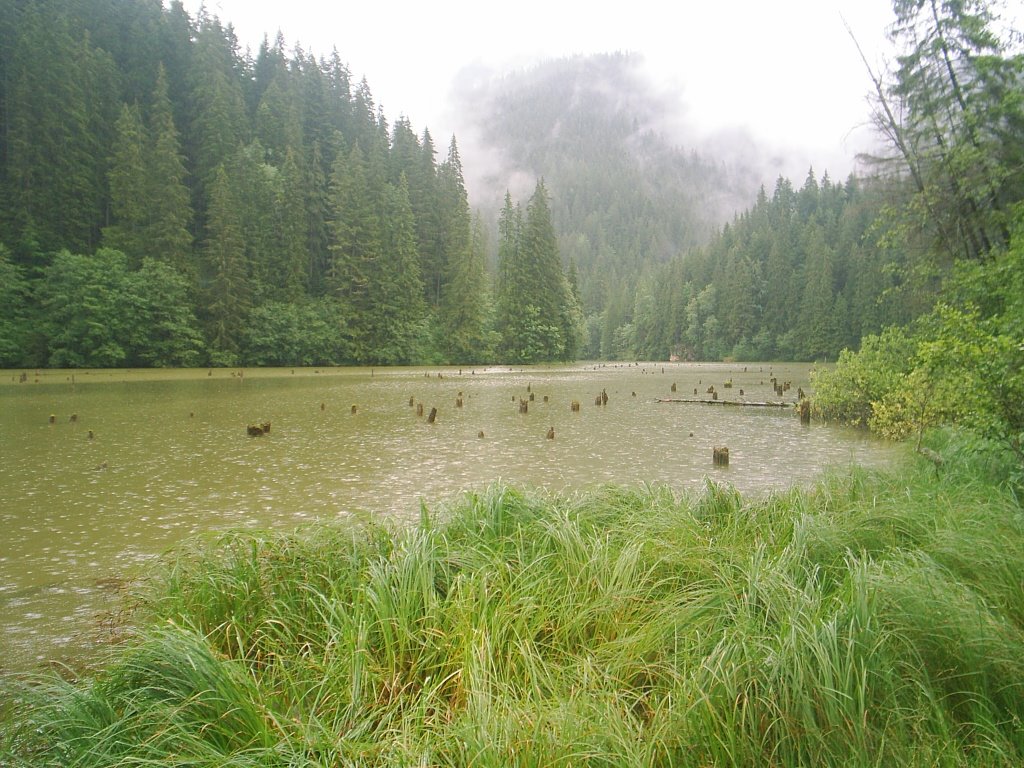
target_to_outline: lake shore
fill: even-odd
[[[778,491],[754,499],[710,479],[699,492],[677,493],[663,486],[616,487],[576,494],[546,494],[497,485],[440,510],[424,507],[417,525],[337,522],[278,532],[239,531],[190,541],[166,559],[137,591],[132,636],[100,669],[78,682],[39,682],[6,702],[8,720],[0,744],[15,764],[42,765],[54,754],[87,766],[130,760],[207,765],[605,765],[1019,765],[1024,756],[1024,602],[1018,577],[1024,557],[1024,520],[1018,499],[985,479],[978,467],[949,460],[939,477],[930,464],[910,458],[887,472],[856,469],[830,474],[809,488]]]

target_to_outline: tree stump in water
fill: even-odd
[[[799,410],[800,420],[802,424],[809,424],[811,420],[811,406],[810,401],[806,399],[802,399],[799,404]]]
[[[519,414],[528,414],[528,401],[521,398],[519,404]]]
[[[427,419],[427,423],[430,424],[436,423],[435,422],[437,414],[437,408],[435,407],[431,409],[431,410],[429,415]]]
[[[552,440],[555,438],[555,432],[553,427],[550,427],[547,433],[547,439]]]
[[[716,466],[720,466],[727,467],[729,464],[729,451],[728,447],[713,447],[713,464]]]
[[[603,405],[607,405],[608,401],[608,397],[607,393],[605,389],[603,389],[601,395],[601,404]]]
[[[670,389],[671,389],[671,392],[675,393],[677,390],[677,384],[674,382],[673,382]]]
[[[580,412],[580,403],[576,400],[572,400],[570,406],[571,412]]]
[[[424,413],[424,407],[422,403],[418,403],[420,404],[417,404],[417,416],[422,417]]]

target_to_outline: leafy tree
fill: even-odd
[[[125,329],[126,364],[133,366],[170,367],[195,367],[202,362],[205,348],[198,322],[192,310],[189,295],[191,288],[191,281],[169,264],[148,256],[137,271],[126,273],[123,285],[123,299],[126,316]]]
[[[335,299],[325,297],[314,300],[298,302],[270,302],[252,310],[243,334],[242,359],[245,364],[253,366],[297,366],[334,365],[351,359],[343,317],[345,312]]]
[[[124,283],[127,272],[127,258],[123,253],[110,249],[100,249],[93,255],[83,255],[62,251],[55,256],[38,288],[37,300],[43,312],[41,317],[45,335],[48,341],[48,364],[54,367],[116,367],[122,365],[127,358],[126,341],[129,321],[124,294]]]
[[[1020,164],[1024,121],[1024,104],[1019,97],[1024,58],[994,33],[991,3],[979,0],[894,0],[893,7],[896,18],[890,37],[903,49],[889,83],[872,73],[877,98],[876,123],[895,153],[888,159],[912,181],[914,195],[902,210],[905,237],[919,232],[925,239],[924,254],[952,258],[985,259],[995,247],[1007,245],[1009,207],[1024,192],[1024,166]]]

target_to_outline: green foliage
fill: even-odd
[[[37,299],[43,311],[43,320],[49,345],[49,365],[56,367],[116,367],[123,364],[128,354],[124,344],[127,328],[126,306],[123,302],[123,286],[127,270],[127,258],[122,252],[101,248],[93,255],[79,255],[64,251],[57,255],[45,273]]]
[[[57,367],[179,366],[195,366],[202,362],[204,346],[198,323],[190,308],[188,279],[163,262],[146,257],[138,270],[129,270],[126,254],[110,249],[101,249],[91,256],[62,252],[55,257],[38,289],[36,300],[42,309],[40,331],[48,343],[48,364]]]
[[[917,343],[900,327],[892,327],[879,335],[864,337],[860,351],[843,350],[834,369],[817,370],[813,376],[814,396],[813,405],[815,415],[828,421],[836,421],[866,427],[872,418],[877,404],[904,381],[912,368]]]
[[[701,492],[678,497],[665,488],[605,489],[570,497],[546,497],[500,486],[468,496],[438,514],[423,507],[418,525],[387,528],[373,522],[318,524],[291,532],[233,532],[182,546],[137,591],[133,636],[98,669],[72,684],[47,675],[11,695],[0,736],[0,762],[26,766],[140,764],[239,765],[616,765],[1017,766],[1024,758],[1024,612],[1019,579],[1024,537],[1019,499],[980,480],[971,463],[937,481],[929,466],[882,475],[860,471],[826,478],[815,487],[751,499],[711,482]]]
[[[497,331],[500,335],[499,356],[505,362],[526,363],[572,359],[578,346],[582,319],[576,297],[562,264],[551,216],[547,191],[542,181],[538,181],[524,217],[518,205],[514,206],[508,192],[500,224]]]
[[[11,368],[25,363],[29,337],[32,330],[29,321],[29,287],[21,269],[11,261],[9,251],[0,243],[0,306],[5,308],[0,317],[0,368]]]
[[[834,371],[816,376],[815,408],[823,417],[869,425],[884,435],[900,438],[917,433],[919,442],[927,428],[951,424],[1007,447],[1023,458],[1024,406],[1024,302],[1020,299],[1024,266],[1024,215],[1018,212],[1016,223],[1017,231],[1008,250],[993,256],[987,264],[963,263],[946,285],[941,302],[910,331],[891,329],[880,337],[866,339],[860,353],[844,353]]]
[[[336,300],[325,297],[303,303],[285,302],[272,302],[254,308],[248,318],[242,341],[242,363],[251,366],[296,366],[335,365],[351,360],[344,309]]]
[[[126,274],[124,278],[124,306],[127,317],[126,343],[127,365],[142,367],[194,367],[203,363],[205,348],[203,337],[189,300],[190,284],[188,278],[166,262],[155,258],[146,257],[138,270]]]

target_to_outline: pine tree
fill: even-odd
[[[195,263],[192,252],[193,239],[190,230],[193,215],[187,183],[187,173],[169,95],[165,68],[160,65],[149,114],[149,132],[151,139],[147,161],[147,188],[145,194],[148,210],[146,236],[149,254],[174,268],[179,272],[194,279]]]
[[[439,205],[441,211],[445,261],[445,280],[442,291],[441,322],[445,355],[454,362],[470,362],[480,359],[485,311],[482,302],[486,289],[486,275],[483,262],[484,254],[477,252],[474,247],[468,196],[465,188],[462,165],[454,135],[450,143],[447,159],[438,169]]]
[[[209,189],[209,202],[204,249],[205,292],[204,316],[213,364],[232,365],[237,362],[241,332],[250,303],[250,292],[245,261],[245,242],[237,203],[234,198],[226,169],[222,163],[214,172]]]
[[[104,244],[108,247],[119,250],[126,254],[136,267],[140,264],[149,244],[147,228],[148,210],[147,190],[148,186],[147,150],[141,114],[137,105],[124,105],[115,126],[116,134],[114,152],[108,173],[111,217],[114,223],[103,229]]]

